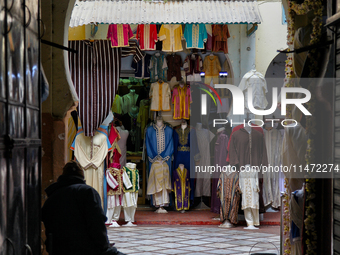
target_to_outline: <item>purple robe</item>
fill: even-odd
[[[189,210],[190,202],[189,196],[190,192],[190,181],[189,174],[188,170],[184,167],[183,172],[179,167],[174,171],[173,176],[174,179],[173,184],[173,190],[175,194],[175,202],[176,210]]]
[[[217,137],[218,135],[215,145],[215,166],[217,165],[221,167],[226,166],[227,164],[226,160],[227,156],[227,148],[229,139],[227,135],[222,131],[217,134]],[[217,187],[220,174],[220,171],[215,171],[212,175],[212,185],[211,206],[211,211],[215,213],[220,213],[220,208],[221,204],[220,200],[217,195]]]

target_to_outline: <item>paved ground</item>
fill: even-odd
[[[244,255],[252,253],[258,253],[262,252],[280,254],[269,241],[275,244],[279,249],[280,245],[279,226],[261,226],[259,230],[244,230],[242,226],[229,229],[223,229],[216,226],[149,226],[141,225],[136,227],[107,228],[110,242],[114,242],[118,250],[129,255],[139,255],[178,254],[188,255],[193,254],[197,255],[204,254],[240,254]],[[255,245],[252,250],[250,249]]]

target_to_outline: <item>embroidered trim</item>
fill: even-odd
[[[154,129],[156,130],[157,144],[157,150],[158,154],[161,154],[165,149],[165,132],[164,132],[166,125],[165,127],[164,123],[162,127],[160,127],[155,124],[153,124]]]
[[[107,194],[109,196],[117,195],[121,195],[122,193],[122,186],[123,188],[122,181],[122,173],[121,169],[111,168],[109,168],[110,172],[114,178],[115,178],[118,183],[118,185],[116,189],[115,190],[111,189],[109,191]]]
[[[186,146],[178,146],[177,150],[179,151],[186,152],[190,152],[190,147]]]
[[[179,143],[184,146],[185,145],[188,143],[188,138],[190,130],[190,127],[186,127],[188,128],[185,128],[184,132],[182,132],[182,128],[180,128],[176,129],[176,131],[179,137]]]
[[[127,190],[124,186],[124,191],[125,193],[130,192],[137,192],[138,190],[138,184],[137,182],[139,178],[139,173],[137,169],[130,169],[126,167],[123,167],[123,168],[127,174],[132,184],[132,188],[128,189]]]

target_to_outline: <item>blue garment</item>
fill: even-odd
[[[171,158],[174,151],[173,142],[173,132],[172,128],[164,124],[162,127],[159,127],[155,124],[153,124],[147,128],[145,137],[145,141],[147,152],[148,158],[150,163],[149,166],[149,172],[151,168],[151,164],[158,160],[166,161],[169,167],[170,177],[172,172],[171,169]]]
[[[131,66],[135,71],[135,78],[142,79],[149,79],[150,77],[150,72],[149,68],[150,64],[151,55],[147,54],[145,54],[145,56],[140,60],[136,63],[133,60]]]
[[[156,54],[152,55],[150,62],[150,82],[152,82],[153,83],[158,81],[158,79],[165,81],[167,80],[167,72],[168,66],[167,68],[166,58],[164,54],[159,54],[161,55],[157,56],[157,52]]]
[[[174,157],[173,170],[178,169],[179,164],[183,164],[185,168],[189,170],[190,186],[191,189],[190,194],[190,200],[194,201],[195,181],[195,161],[199,160],[200,155],[197,143],[196,132],[194,128],[190,127],[186,127],[183,133],[183,129],[179,126],[179,127],[175,128],[173,132],[174,148]]]
[[[184,37],[186,41],[186,47],[187,49],[192,48],[200,49],[204,49],[204,42],[208,41],[207,40],[207,33],[206,29],[205,24],[187,24],[186,26],[185,24]]]

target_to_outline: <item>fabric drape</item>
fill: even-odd
[[[69,62],[70,74],[76,91],[79,98],[78,112],[83,128],[85,136],[94,136],[96,130],[108,115],[115,97],[115,92],[118,88],[121,65],[121,52],[119,48],[111,48],[109,40],[99,40],[94,42],[78,41],[69,41],[69,47],[73,49],[77,50],[77,54],[69,52]]]

